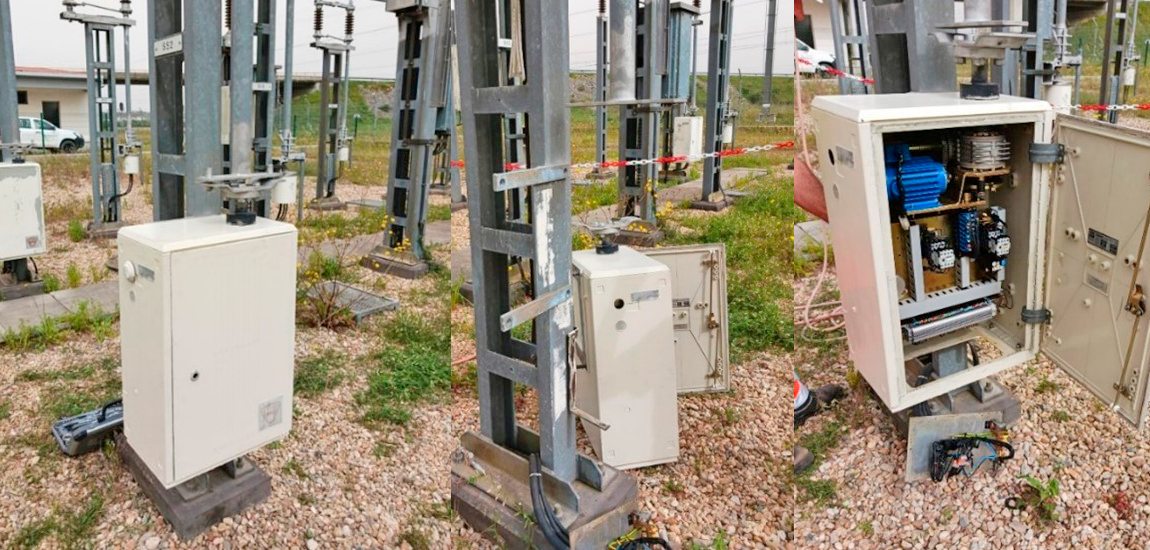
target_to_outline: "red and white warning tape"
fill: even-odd
[[[872,85],[876,82],[872,79],[850,74],[833,67],[827,67],[820,67],[823,72],[838,77],[845,78],[861,82],[865,84]],[[795,57],[796,63],[809,66],[815,66],[814,64],[806,60]]]
[[[794,148],[794,141],[785,141],[776,143],[749,147],[729,149],[712,153],[707,153],[696,155],[689,155],[662,157],[649,159],[638,159],[615,161],[608,161],[601,163],[596,162],[572,164],[571,168],[578,169],[614,168],[629,166],[642,166],[658,164],[663,165],[669,164],[692,163],[709,158],[721,158],[774,150]],[[519,163],[508,163],[504,165],[504,171],[513,171],[523,169],[523,165]],[[452,166],[459,167],[465,166],[464,161],[452,161]]]

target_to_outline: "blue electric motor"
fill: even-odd
[[[946,190],[948,178],[945,166],[928,156],[912,156],[908,144],[894,144],[885,146],[885,169],[889,201],[893,203],[901,200],[907,213],[940,207],[939,196]],[[900,178],[903,194],[899,189]]]

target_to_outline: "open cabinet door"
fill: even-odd
[[[1150,318],[1127,308],[1133,283],[1150,293],[1150,254],[1141,250],[1148,226],[1147,217],[1150,206],[1150,133],[1060,114],[1055,123],[1055,141],[1065,146],[1065,157],[1053,177],[1047,247],[1046,303],[1053,316],[1042,336],[1042,350],[1049,358],[1130,422],[1140,427],[1144,421],[1147,372],[1147,334],[1150,329]],[[1137,309],[1145,311],[1145,298]],[[1139,258],[1145,268],[1138,269]]]

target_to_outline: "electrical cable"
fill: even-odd
[[[663,548],[667,550],[672,550],[672,548],[666,540],[659,537],[642,537],[625,542],[618,550],[649,550],[655,548]]]
[[[542,470],[538,454],[532,454],[529,458],[530,473],[529,478],[529,483],[533,508],[536,522],[541,528],[548,543],[557,550],[570,550],[570,545],[569,535],[563,527],[554,516],[544,494],[542,476]]]
[[[810,332],[827,334],[836,332],[845,327],[844,311],[841,300],[814,303],[815,298],[820,295],[823,286],[827,278],[829,267],[829,253],[827,244],[822,241],[823,256],[821,269],[815,285],[803,306],[795,308],[798,319],[795,324],[801,329],[799,334],[801,339],[810,342],[824,342],[842,340],[846,335],[838,335],[820,338],[810,338]],[[812,316],[814,310],[830,310],[818,315]]]

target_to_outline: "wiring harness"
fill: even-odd
[[[994,472],[1004,462],[1014,457],[1014,450],[1011,444],[1005,440],[1005,431],[992,428],[989,432],[978,434],[961,434],[934,442],[932,448],[930,470],[932,481],[939,482],[960,474],[970,477],[986,462],[991,462]],[[976,459],[973,453],[985,445],[989,452]]]

